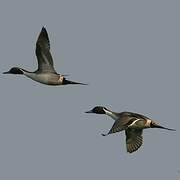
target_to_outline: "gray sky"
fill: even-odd
[[[180,179],[180,158],[179,154],[180,150],[179,140],[180,134],[180,125],[179,114],[180,100],[179,96],[180,88],[179,78],[180,74],[180,25],[179,21],[180,13],[180,1],[153,0],[149,1],[121,1],[93,0],[89,1],[81,0],[50,0],[33,0],[29,1],[19,0],[0,0],[0,7],[0,37],[1,61],[0,72],[6,71],[13,66],[19,66],[28,70],[35,70],[37,66],[35,51],[35,43],[42,26],[46,26],[51,42],[51,50],[57,72],[70,75],[68,79],[91,84],[87,86],[75,86],[53,87],[39,84],[21,76],[0,75],[1,87],[0,156],[0,180],[17,180],[82,179],[90,180],[95,179],[129,179],[134,178],[145,179]],[[124,131],[104,138],[99,134],[107,132],[114,122],[108,117],[101,115],[92,115],[83,113],[97,105],[103,105],[115,111],[134,111],[150,117],[167,127],[177,129],[176,132],[154,129],[144,130],[144,144],[138,151],[132,154],[126,153]]]

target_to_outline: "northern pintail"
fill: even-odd
[[[20,74],[24,75],[33,80],[47,85],[60,85],[75,84],[88,85],[83,83],[78,82],[70,81],[65,78],[64,75],[61,75],[56,72],[54,66],[53,59],[50,52],[50,43],[47,31],[46,31],[45,27],[43,27],[39,35],[38,39],[36,43],[36,54],[38,62],[38,69],[34,72],[30,72],[21,68],[17,67],[15,67],[11,68],[8,72],[4,72],[4,74]]]
[[[115,121],[112,127],[107,134],[102,134],[103,136],[107,136],[107,135],[125,130],[126,140],[126,144],[127,152],[131,153],[139,149],[141,146],[143,142],[143,137],[142,135],[143,129],[150,128],[159,128],[168,130],[175,131],[174,129],[170,129],[159,125],[154,121],[151,119],[143,115],[131,112],[122,112],[120,113],[114,112],[104,107],[100,106],[97,106],[92,109],[92,110],[85,112],[88,113],[105,114],[109,116],[115,120]]]

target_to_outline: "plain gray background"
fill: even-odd
[[[0,51],[1,61],[0,72],[7,71],[13,66],[17,66],[34,71],[38,65],[34,51],[36,40],[43,25],[47,28],[51,44],[51,50],[57,72],[70,75],[68,79],[88,83],[90,86],[75,86],[53,87],[40,84],[21,76],[6,75],[0,74],[1,91],[0,96],[1,101],[0,142],[0,180],[36,180],[81,179],[89,180],[96,179],[100,180],[119,179],[179,179],[180,161],[179,153],[180,121],[179,116],[180,100],[179,96],[180,88],[179,82],[180,68],[180,1],[154,0],[148,1],[140,0],[134,1],[92,0],[88,1],[82,0],[33,0],[29,1],[21,0],[0,0]],[[132,154],[126,153],[124,131],[107,137],[102,137],[100,133],[106,133],[112,126],[113,120],[103,115],[84,114],[96,105],[103,105],[115,111],[134,111],[150,117],[166,127],[175,128],[176,132],[154,129],[144,130],[144,144],[138,151]]]

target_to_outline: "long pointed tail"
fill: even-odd
[[[74,84],[85,85],[89,85],[84,83],[78,82],[77,82],[66,80],[64,77],[63,82],[64,85],[70,84]]]

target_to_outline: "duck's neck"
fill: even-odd
[[[104,110],[106,114],[107,115],[111,117],[112,119],[117,120],[119,119],[118,114],[117,116],[118,113],[108,110],[104,109]]]

